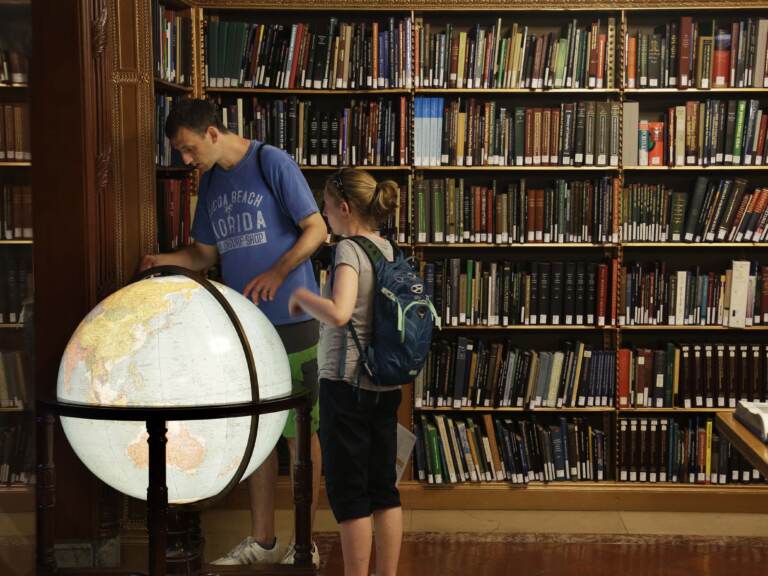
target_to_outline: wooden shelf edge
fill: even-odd
[[[634,95],[661,94],[665,95],[670,94],[678,94],[682,95],[689,94],[698,94],[727,93],[768,93],[768,88],[752,87],[739,88],[735,87],[720,87],[708,89],[702,89],[692,88],[682,89],[671,87],[665,88],[624,88],[622,93]]]
[[[657,171],[661,172],[678,171],[761,171],[768,170],[768,165],[715,165],[711,166],[625,166],[621,168],[625,171]]]
[[[575,330],[583,331],[590,330],[614,330],[618,327],[611,325],[602,326],[586,325],[544,325],[534,324],[532,325],[509,325],[505,326],[499,325],[490,326],[480,325],[470,325],[448,326],[444,325],[439,329],[448,331],[471,330],[535,330],[546,331]]]
[[[413,168],[419,171],[476,171],[480,170],[487,171],[540,171],[544,172],[551,171],[559,172],[564,171],[586,171],[590,172],[601,171],[606,171],[615,172],[619,171],[619,167],[613,166],[553,166],[549,165],[533,166],[529,165],[519,166],[511,166],[507,165],[503,166],[491,165],[463,166],[428,166],[418,165]]]
[[[608,243],[537,243],[532,242],[520,243],[458,243],[414,243],[414,249],[440,249],[444,248],[453,249],[459,248],[480,249],[512,249],[545,248],[594,249],[610,249],[617,248],[620,244]]]
[[[593,94],[613,94],[618,96],[621,90],[617,88],[612,89],[606,88],[554,88],[550,89],[512,88],[482,88],[478,89],[466,88],[417,88],[413,90],[415,95],[424,94],[523,94],[538,95],[555,94],[559,95],[570,94],[580,95]]]
[[[503,483],[468,484],[430,486],[415,481],[403,481],[398,485],[404,509],[420,510],[551,510],[574,511],[636,511],[768,513],[768,485],[706,485],[603,482],[565,482],[545,484],[537,483],[521,486]],[[249,498],[247,483],[242,483],[223,499],[219,508],[249,510]],[[280,476],[277,486],[276,509],[293,509],[289,478]],[[319,508],[329,508],[324,483],[321,480]]]
[[[537,408],[507,407],[463,407],[459,408],[449,407],[422,407],[413,407],[413,411],[424,412],[435,412],[439,413],[443,412],[460,413],[518,413],[522,414],[549,413],[609,413],[616,412],[615,407],[565,407],[557,408],[541,407]]]
[[[31,167],[32,164],[31,161],[0,161],[0,168],[5,167]]]
[[[768,325],[760,325],[741,328],[720,326],[718,325],[706,325],[702,326],[696,325],[666,325],[660,324],[658,325],[623,325],[618,327],[622,331],[722,331],[745,332],[759,332],[768,330]]]
[[[168,91],[184,93],[191,93],[194,89],[190,86],[184,85],[168,81],[158,78],[154,78],[155,88]]]
[[[385,88],[379,89],[375,88],[355,89],[321,89],[299,88],[266,88],[260,87],[256,88],[236,87],[204,87],[205,93],[222,94],[252,94],[275,95],[367,95],[375,96],[386,95],[411,95],[411,90],[403,88]]]
[[[622,242],[618,244],[624,248],[691,248],[696,249],[719,248],[768,248],[768,243],[760,242],[690,242]]]
[[[5,514],[23,512],[33,512],[35,509],[35,485],[13,484],[11,485],[0,485],[0,513]]]

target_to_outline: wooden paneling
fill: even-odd
[[[111,69],[113,98],[110,104],[113,119],[112,132],[112,144],[114,152],[114,192],[118,214],[116,230],[118,285],[123,285],[130,280],[142,255],[154,251],[155,244],[154,171],[153,142],[154,121],[150,2],[145,0],[108,0],[111,13],[116,15],[111,24],[112,44],[114,48]]]

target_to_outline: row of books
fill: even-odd
[[[465,242],[497,244],[518,243],[545,243],[614,242],[619,240],[614,225],[614,195],[619,183],[618,179],[605,177],[582,181],[554,180],[550,188],[529,188],[524,178],[507,184],[506,190],[498,188],[494,179],[489,186],[466,185],[463,178],[416,179],[413,183],[413,209],[415,228],[415,241],[419,243],[461,243]]]
[[[0,255],[0,324],[23,322],[22,313],[23,302],[29,297],[32,290],[32,263],[31,254],[24,254],[18,253],[14,250],[4,250]]]
[[[192,75],[192,23],[187,11],[174,10],[161,4],[160,0],[152,0],[152,7],[154,71],[156,78],[178,84],[187,85],[191,83]]]
[[[34,435],[28,425],[15,424],[0,427],[0,484],[35,484],[35,442]]]
[[[23,408],[30,405],[29,391],[32,387],[32,383],[29,378],[29,372],[24,352],[19,350],[0,351],[0,407],[7,408]]]
[[[154,157],[156,166],[161,166],[165,167],[182,165],[182,160],[178,151],[173,148],[168,138],[166,138],[164,129],[166,120],[173,106],[176,97],[168,95],[156,94],[155,99],[155,120]]]
[[[327,29],[320,30],[310,23],[278,24],[260,24],[223,20],[216,16],[209,16],[205,22],[205,64],[206,84],[210,87],[243,87],[327,89],[361,89],[394,88],[410,89],[412,85],[413,27],[410,17],[399,19],[391,17],[384,21],[345,23],[330,17]]]
[[[471,325],[505,326],[510,325],[612,325],[615,318],[615,305],[614,292],[616,284],[617,261],[598,262],[594,261],[533,261],[529,262],[485,261],[471,259],[449,258],[421,264],[426,291],[432,300],[443,326]]]
[[[617,167],[619,163],[621,104],[615,101],[587,101],[562,103],[557,107],[508,106],[494,101],[479,101],[472,97],[467,99],[416,96],[414,104],[415,143],[414,148],[416,166],[528,166],[561,165]]]
[[[13,48],[0,47],[0,84],[26,84],[29,80],[29,62],[27,54],[21,50]]]
[[[509,481],[514,484],[526,484],[533,481],[602,481],[608,479],[609,440],[603,431],[581,418],[560,418],[551,424],[541,424],[534,418],[501,418],[485,414],[481,417],[469,417],[463,418],[440,414],[428,415],[423,414],[414,423],[416,438],[414,466],[417,479],[430,484],[449,484],[469,482]]]
[[[768,31],[768,19],[756,18],[726,22],[717,22],[714,18],[704,17],[695,19],[691,16],[681,16],[679,19],[655,26],[652,30],[640,29],[629,32],[624,40],[627,48],[625,85],[629,88],[687,88],[694,87],[700,89],[721,88],[768,87],[768,68],[766,68]]]
[[[2,183],[0,187],[1,200],[0,205],[0,238],[7,240],[32,239],[33,235],[33,228],[32,195],[31,186]]]
[[[536,350],[518,347],[514,341],[496,342],[459,336],[455,341],[437,340],[433,343],[426,365],[414,382],[414,407],[494,407],[544,408],[613,406],[616,388],[616,352],[609,350],[596,350],[582,342],[566,342],[558,351]]]
[[[747,192],[748,182],[741,178],[726,178],[712,181],[700,175],[696,180],[691,193],[675,191],[663,184],[630,184],[622,190],[621,237],[623,241],[676,242],[762,242],[768,234],[768,189],[761,188]]]
[[[373,165],[380,166],[407,165],[409,160],[409,108],[405,97],[367,99],[354,99],[333,108],[324,108],[309,100],[300,100],[294,95],[287,98],[262,101],[256,98],[219,100],[223,122],[228,129],[247,138],[253,138],[279,147],[287,151],[300,165],[319,166]]]
[[[193,194],[194,184],[190,178],[158,178],[156,187],[157,217],[158,221],[157,234],[159,252],[168,252],[190,244],[190,233],[196,209],[198,194]]]
[[[32,277],[32,267],[31,254],[24,254],[11,250],[5,250],[0,255],[0,324],[23,322],[22,308],[26,299],[30,297],[33,288]]]
[[[30,109],[28,104],[24,103],[1,104],[2,113],[0,117],[0,160],[15,161],[31,161],[31,140]]]
[[[638,407],[661,408],[734,408],[739,400],[764,400],[768,394],[768,347],[758,343],[670,343],[662,348],[623,348],[618,351],[618,408]]]
[[[496,24],[486,28],[478,24],[467,31],[448,23],[443,30],[417,17],[415,28],[416,56],[416,86],[430,88],[527,88],[536,89],[559,88],[615,88],[616,18],[608,17],[606,26],[599,18],[590,24],[579,24],[576,18],[570,21],[558,32],[536,33],[525,24],[515,22],[503,28],[502,19],[498,17]]]
[[[620,325],[685,325],[708,326],[719,325],[734,328],[743,328],[768,322],[768,267],[755,261],[733,260],[729,268],[721,273],[702,271],[700,266],[685,270],[672,270],[665,261],[626,263],[619,270],[618,320]]]
[[[623,150],[624,166],[670,166],[765,165],[767,160],[766,135],[768,128],[768,116],[764,110],[760,109],[758,100],[708,100],[702,102],[690,101],[683,105],[669,107],[665,112],[663,121],[639,119],[639,102],[624,102],[624,131],[628,147]],[[638,135],[633,146],[633,134]]]
[[[688,417],[683,419],[663,418],[620,418],[618,470],[620,481],[637,482],[663,482],[701,484],[752,483],[765,481],[756,469],[743,458],[729,441],[717,434],[711,418]]]

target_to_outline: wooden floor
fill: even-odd
[[[634,542],[626,541],[590,542],[586,541],[525,543],[501,541],[484,542],[447,538],[420,538],[416,541],[404,541],[398,576],[489,576],[504,575],[539,576],[679,576],[766,576],[768,572],[768,540],[746,538],[742,543],[694,540],[688,543],[669,539],[659,541],[638,539]],[[343,576],[343,568],[340,546],[337,542],[327,549],[321,573],[325,576]],[[370,571],[376,570],[372,564]]]
[[[407,534],[403,544],[398,576],[494,576],[499,575],[532,576],[745,576],[768,576],[768,538],[743,537],[707,538],[670,536],[542,535],[508,534],[454,534],[423,533]],[[322,557],[321,576],[343,576],[343,565],[338,534],[317,534],[317,541]],[[31,550],[14,549],[14,555],[1,553],[10,552],[0,545],[0,574],[5,575],[33,576]],[[373,561],[369,572],[376,571]],[[110,574],[127,572],[109,570]],[[102,573],[96,569],[87,574]]]

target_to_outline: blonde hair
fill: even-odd
[[[389,180],[378,182],[366,171],[358,168],[350,167],[344,167],[326,179],[325,190],[338,204],[343,201],[347,202],[351,210],[363,221],[371,226],[376,227],[386,221],[387,217],[392,214],[398,205],[398,200],[400,187],[396,182]]]

